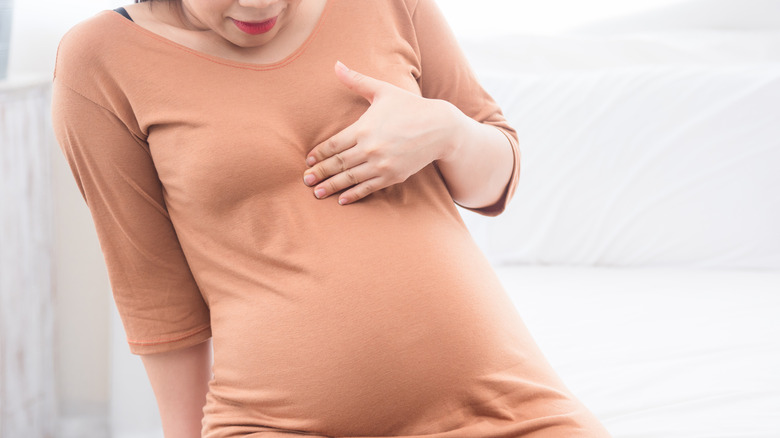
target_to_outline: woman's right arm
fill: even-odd
[[[211,373],[210,313],[191,272],[166,208],[161,186],[147,143],[129,131],[124,122],[112,112],[65,85],[56,79],[53,86],[52,113],[56,137],[92,216],[106,264],[116,305],[123,322],[131,353],[141,356],[158,403],[166,438],[200,438],[202,413]]]
[[[123,324],[130,352],[141,357],[158,403],[166,438],[200,438],[203,408],[211,374],[211,346],[210,311],[189,266],[167,208],[162,185],[146,138],[121,92],[110,89],[110,74],[88,62],[95,45],[92,36],[82,41],[71,34],[63,40],[58,53],[57,68],[52,90],[52,124],[59,145],[92,217],[105,261],[115,303]]]
[[[212,353],[210,340],[187,348],[155,354],[140,355],[155,395],[160,413],[165,438],[196,438],[201,436],[201,431],[205,396],[208,391],[208,382],[211,378]]]

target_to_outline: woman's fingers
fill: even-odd
[[[388,186],[386,183],[382,183],[383,179],[380,177],[374,177],[358,184],[343,193],[339,197],[339,204],[344,205],[352,203],[364,198],[371,194]]]
[[[336,74],[345,85],[368,100],[371,104],[367,111],[354,123],[313,148],[306,157],[306,162],[309,167],[304,173],[304,182],[314,189],[316,198],[325,198],[343,190],[339,197],[340,204],[349,204],[391,185],[401,183],[427,165],[450,154],[462,135],[465,115],[449,102],[433,99],[428,99],[395,86],[358,73],[344,70],[338,65]]]
[[[329,178],[323,181],[314,188],[314,196],[320,199],[327,197],[342,190],[364,183],[368,180],[373,179],[370,173],[370,166],[364,163],[354,167],[349,167]],[[343,198],[343,194],[339,199]]]
[[[341,152],[338,152],[315,165],[304,172],[304,183],[310,187],[317,183],[328,179],[333,176],[346,171],[360,164],[364,161],[359,158],[358,152],[353,146]]]
[[[361,121],[359,120],[313,148],[308,154],[306,159],[306,163],[310,168],[325,160],[354,146],[357,142],[357,124]]]

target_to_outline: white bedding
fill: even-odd
[[[554,264],[648,266],[679,266],[780,269],[780,171],[780,51],[773,50],[775,60],[762,60],[757,54],[765,51],[737,50],[780,47],[780,36],[713,33],[707,38],[700,32],[676,41],[669,36],[610,38],[590,41],[548,37],[519,37],[496,53],[471,47],[476,71],[518,133],[522,158],[519,184],[513,203],[502,216],[487,219],[466,213],[466,222],[492,262],[499,264]],[[720,57],[707,55],[706,46]]]
[[[521,176],[514,200],[501,216],[489,219],[464,211],[464,219],[501,278],[533,336],[569,388],[602,420],[616,438],[780,438],[780,168],[780,33],[777,29],[747,30],[679,29],[614,35],[546,36],[520,35],[503,40],[465,42],[464,47],[486,89],[496,98],[520,138]]]
[[[682,29],[671,31],[593,36],[517,36],[503,41],[473,41],[463,44],[481,81],[502,107],[521,142],[521,176],[514,200],[500,217],[486,218],[464,211],[464,218],[476,240],[498,272],[527,326],[565,383],[600,418],[616,438],[780,438],[780,168],[780,33],[776,28],[753,31]]]
[[[780,438],[780,272],[662,268],[513,266],[497,268],[497,272],[532,334],[565,383],[604,423],[615,438]]]
[[[616,438],[780,438],[780,60],[780,4],[775,0],[694,0],[632,17],[595,23],[569,35],[546,36],[521,34],[492,39],[463,41],[463,46],[480,80],[500,104],[519,137],[522,157],[519,187],[507,211],[495,219],[464,212],[464,217],[476,240],[493,264],[531,333],[565,383],[600,418]]]

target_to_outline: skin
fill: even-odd
[[[156,399],[165,438],[193,438],[201,436],[203,414],[209,382],[212,376],[211,368],[212,362],[212,343],[210,339],[197,345],[162,353],[142,355],[141,358]]]
[[[393,85],[350,70],[338,61],[334,72],[344,85],[367,100],[371,105],[359,120],[316,147],[307,155],[306,163],[311,167],[304,174],[304,183],[314,187],[314,194],[319,200],[345,189],[339,196],[339,204],[345,205],[355,202],[378,190],[404,181],[430,163],[436,161],[454,200],[467,207],[482,207],[494,204],[502,195],[512,171],[513,155],[508,140],[497,128],[474,121],[447,101],[423,98]]]
[[[272,0],[182,0],[178,2],[147,2],[128,5],[126,9],[136,23],[171,40],[205,53],[242,62],[257,63],[271,63],[282,59],[302,44],[314,28],[327,0],[294,0],[286,1]],[[277,22],[271,31],[258,35],[249,35],[238,29],[230,18],[248,22],[259,22],[277,16]]]
[[[344,86],[366,99],[371,105],[359,120],[312,149],[304,159],[309,167],[302,176],[302,183],[310,187],[314,196],[324,199],[341,192],[338,197],[340,204],[347,205],[358,201],[385,187],[402,182],[432,162],[436,162],[454,200],[466,207],[492,206],[502,196],[513,168],[513,155],[508,139],[495,127],[479,123],[465,115],[449,102],[421,97],[387,83],[348,69],[338,63],[334,67],[334,73]],[[298,48],[313,31],[327,0],[181,0],[181,15],[162,4],[140,3],[126,6],[126,10],[137,24],[168,39],[201,52],[228,59],[253,63],[271,63],[281,60]],[[212,352],[210,340],[201,344],[164,353],[141,355],[142,360],[156,397],[166,438],[191,438],[200,436],[205,400],[211,375]],[[252,22],[262,21],[278,15],[277,24],[272,31],[259,35],[249,35],[238,30],[230,18]]]

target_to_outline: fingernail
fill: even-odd
[[[304,177],[304,181],[306,185],[310,185],[314,183],[315,181],[315,176],[312,174],[306,174]]]
[[[308,157],[306,160],[307,165],[310,166],[314,165],[316,161],[317,160],[313,157]]]
[[[315,195],[318,199],[323,197],[325,194],[325,190],[321,188],[317,189],[316,189],[314,193]]]
[[[337,61],[336,66],[337,64],[337,68],[344,72],[349,72],[349,70],[344,64],[339,61]]]
[[[345,205],[347,202],[347,200],[343,198],[340,198],[338,201],[339,204],[341,205]]]

